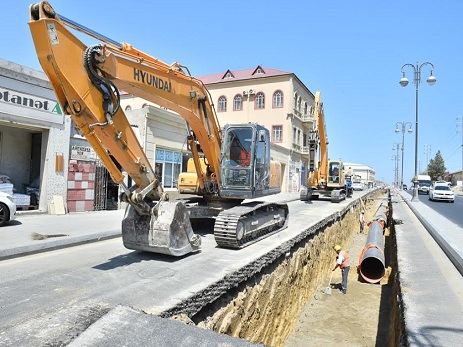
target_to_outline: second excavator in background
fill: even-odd
[[[329,197],[332,202],[339,202],[352,195],[352,190],[348,185],[348,181],[352,179],[352,171],[344,169],[343,160],[329,160],[328,153],[328,139],[326,131],[325,117],[323,105],[321,98],[321,94],[318,90],[315,95],[314,108],[314,118],[316,125],[316,134],[310,141],[314,142],[313,147],[318,148],[319,154],[319,158],[318,165],[309,174],[307,180],[307,186],[301,187],[300,194],[300,200],[305,201],[318,199],[321,197]]]
[[[48,77],[61,107],[92,147],[109,172],[112,178],[122,189],[121,199],[129,204],[122,222],[122,236],[125,248],[179,256],[200,250],[201,239],[192,229],[190,219],[209,217],[215,219],[214,234],[219,247],[241,248],[286,228],[288,219],[288,206],[283,203],[274,203],[252,200],[245,200],[279,193],[281,189],[281,164],[270,159],[270,135],[267,129],[255,123],[231,124],[221,129],[209,94],[203,83],[190,75],[187,68],[177,63],[169,65],[125,43],[118,43],[56,13],[47,1],[31,5],[29,26],[41,66]],[[183,192],[196,195],[193,199],[170,201],[120,105],[119,89],[173,111],[173,117],[179,115],[187,122],[187,143],[192,155],[187,172],[180,175],[179,184]],[[99,44],[87,46],[72,33],[69,27],[99,40]],[[127,187],[124,170],[135,183],[132,187]]]

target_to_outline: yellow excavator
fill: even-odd
[[[325,118],[323,104],[321,100],[321,94],[318,90],[315,95],[314,110],[314,116],[317,131],[311,140],[313,143],[311,147],[315,148],[319,147],[319,161],[317,167],[310,171],[307,180],[307,186],[301,187],[300,194],[300,200],[305,201],[318,199],[321,197],[329,197],[332,202],[339,202],[352,195],[352,190],[348,185],[348,181],[351,180],[352,174],[351,170],[345,170],[342,160],[329,160],[328,153],[328,139],[326,129]]]
[[[58,101],[64,112],[72,118],[76,127],[92,147],[113,178],[122,188],[121,200],[128,203],[122,225],[122,238],[126,248],[178,256],[200,250],[201,238],[193,232],[190,219],[208,217],[215,219],[214,236],[219,247],[242,248],[287,227],[288,208],[286,204],[243,200],[280,193],[281,165],[270,160],[270,135],[267,129],[255,123],[227,125],[221,130],[209,93],[203,83],[190,75],[187,68],[177,63],[169,65],[125,43],[116,42],[56,13],[47,1],[31,4],[29,25],[40,64],[50,80]],[[173,111],[186,121],[188,132],[187,143],[192,156],[188,171],[180,176],[179,184],[184,193],[196,194],[191,200],[170,201],[140,144],[120,104],[120,89]],[[88,47],[71,32],[69,27],[97,39],[100,43]],[[126,185],[122,169],[136,182],[131,188]],[[113,159],[122,167],[118,168]]]

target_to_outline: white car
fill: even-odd
[[[353,181],[352,184],[352,188],[353,190],[357,190],[360,191],[364,189],[363,183],[360,181]]]
[[[443,180],[439,180],[434,183],[435,186],[440,185],[446,185],[450,187],[450,182],[448,182]]]
[[[4,192],[0,192],[0,226],[2,226],[6,223],[11,220],[14,220],[16,217],[16,205],[13,200],[12,196]]]
[[[429,193],[429,200],[434,201],[438,200],[451,202],[454,203],[455,199],[455,195],[448,185],[444,184],[439,184],[431,187]]]

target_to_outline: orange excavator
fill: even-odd
[[[190,219],[209,217],[215,219],[214,236],[219,247],[242,248],[287,227],[288,209],[286,204],[244,200],[280,193],[281,165],[270,160],[270,135],[267,129],[255,123],[230,124],[221,129],[207,89],[201,81],[191,76],[187,68],[177,63],[167,64],[125,43],[116,42],[56,13],[47,1],[31,5],[29,25],[40,64],[48,77],[61,107],[95,151],[109,172],[113,180],[121,186],[121,200],[128,203],[122,226],[122,236],[125,248],[179,256],[200,250],[201,239],[193,231]],[[196,194],[191,200],[183,199],[170,201],[121,107],[119,89],[174,111],[186,121],[188,130],[187,145],[193,156],[186,172],[179,176],[180,192]],[[71,32],[69,27],[97,39],[100,43],[88,47]],[[136,182],[131,188],[126,185],[122,169]]]
[[[300,194],[300,200],[305,201],[318,199],[321,197],[329,197],[332,202],[339,202],[352,195],[352,189],[348,187],[347,182],[352,176],[351,170],[345,170],[342,160],[329,160],[328,153],[328,139],[326,129],[324,109],[321,99],[321,94],[318,90],[315,94],[314,115],[317,130],[316,135],[310,140],[314,142],[313,147],[317,148],[319,143],[319,158],[318,165],[309,174],[307,180],[307,186],[301,187]]]

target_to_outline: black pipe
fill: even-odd
[[[387,207],[381,206],[375,219],[371,222],[368,230],[368,234],[365,246],[362,250],[359,260],[359,270],[360,274],[364,280],[370,283],[377,283],[384,277],[385,273],[384,238],[384,230],[382,222],[381,224],[381,219],[387,224],[387,215],[386,217]]]

